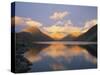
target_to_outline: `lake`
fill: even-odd
[[[97,68],[97,44],[94,42],[34,42],[33,47],[27,50],[23,55],[24,58],[28,60],[26,61],[28,61],[32,64],[28,67],[30,67],[30,70],[27,72],[34,72],[49,71],[67,70],[83,69]]]

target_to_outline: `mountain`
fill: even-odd
[[[26,72],[31,69],[30,68],[29,66],[33,64],[29,63],[31,62],[29,61],[24,57],[23,56],[25,53],[31,50],[31,56],[33,52],[33,56],[35,56],[44,48],[48,46],[49,45],[42,44],[44,45],[39,44],[35,44],[32,42],[39,41],[50,41],[54,39],[52,39],[40,31],[38,28],[34,27],[30,27],[21,32],[15,33],[13,32],[15,31],[13,28],[12,34],[14,37],[14,33],[16,38],[12,38],[15,39],[12,41],[15,41],[16,51],[14,52],[16,52],[14,56],[16,57],[16,61],[15,66],[16,64],[15,68],[15,72],[24,73],[22,72]]]
[[[60,40],[63,41],[97,41],[97,25],[96,25],[94,26],[85,33],[84,33],[77,37],[74,37],[70,35],[67,36]]]
[[[21,32],[17,33],[16,34],[16,40],[19,41],[24,41],[25,43],[25,41],[29,42],[38,41],[54,41],[54,39],[53,39],[44,33],[36,27],[30,27],[25,30]],[[85,33],[82,34],[78,37],[74,37],[70,35],[67,36],[60,40],[58,41],[97,41],[97,25],[94,26]]]
[[[52,39],[48,36],[42,32],[36,27],[30,27],[25,30],[21,32],[17,33],[16,34],[16,39],[20,41],[22,40],[25,41],[29,42],[38,41],[52,41],[54,39]]]
[[[36,27],[32,27],[30,28],[29,28],[21,32],[15,33],[15,38],[16,50],[16,54],[21,54],[25,52],[29,49],[33,49],[33,48],[37,49],[37,48],[40,50],[45,47],[49,45],[43,45],[37,44],[39,45],[35,44],[34,43],[34,42],[41,41],[50,41],[54,40],[52,39],[43,33],[37,28]],[[13,32],[12,33],[13,35]],[[38,48],[38,47],[39,47],[40,48]]]
[[[97,25],[94,26],[85,33],[76,38],[75,41],[95,41],[96,43],[97,39]]]

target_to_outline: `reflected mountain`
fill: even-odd
[[[34,48],[37,48],[39,44],[37,45],[32,43],[36,41],[50,41],[54,39],[52,39],[46,35],[42,33],[37,27],[30,27],[24,30],[22,32],[18,32],[15,34],[16,35],[15,38],[16,38],[16,42],[15,43],[16,43],[16,51],[20,52],[21,53],[25,52],[27,50],[34,47]],[[42,49],[42,45],[41,46],[39,46]],[[20,51],[20,50],[22,50]],[[34,45],[35,45],[35,46]],[[46,45],[45,45],[46,46]],[[21,52],[22,51],[22,52]]]
[[[97,57],[97,45],[87,45],[89,46],[85,45],[79,45],[83,48],[84,48],[90,53],[94,56]]]
[[[44,44],[32,44],[34,45],[25,52],[24,51],[24,56],[27,60],[28,58],[28,60],[31,64],[33,61],[38,61],[36,60],[41,59],[41,57],[38,57],[38,55],[41,51],[43,49],[48,46],[50,45]]]

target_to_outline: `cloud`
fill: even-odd
[[[11,24],[16,26],[17,25],[23,24],[24,23],[24,19],[23,18],[18,16],[15,16],[11,18]]]
[[[36,20],[34,20],[30,18],[28,18],[17,16],[11,18],[12,24],[12,25],[19,26],[25,26],[20,30],[23,31],[28,31],[28,32],[32,31],[34,27],[39,27],[37,28],[41,27],[41,31],[52,38],[56,40],[59,40],[69,35],[74,36],[72,37],[77,37],[82,34],[86,32],[92,27],[97,24],[97,20],[95,19],[90,20],[85,22],[83,27],[79,27],[74,25],[71,20],[65,20],[67,21],[63,20],[60,19],[63,19],[67,14],[68,16],[68,12],[55,12],[51,17],[50,15],[51,19],[56,19],[59,21],[56,21],[56,23],[50,26],[42,26],[44,25],[40,22]]]
[[[38,28],[42,26],[42,23],[39,22],[31,19],[27,19],[25,23],[26,23],[27,27],[21,31],[27,32],[31,32],[29,33],[33,32],[32,33],[36,31],[36,28]]]
[[[75,37],[78,37],[81,33],[82,27],[75,26],[72,22],[71,20],[67,20],[67,22],[66,20],[64,26],[66,33],[67,33]]]
[[[64,70],[65,68],[63,65],[63,64],[56,62],[58,63],[54,63],[49,66],[54,70]]]
[[[70,14],[66,11],[64,12],[54,12],[50,17],[50,19],[55,20],[61,20],[66,16]]]
[[[68,21],[64,21],[64,25],[69,26],[73,26],[73,24],[71,20],[66,20]]]
[[[43,27],[43,32],[52,38],[56,40],[62,39],[63,38],[67,35],[65,31],[65,28],[62,26],[53,25],[48,27]]]
[[[62,44],[53,44],[49,46],[48,47],[43,49],[42,51],[44,54],[44,56],[49,56],[53,58],[57,58],[63,56],[65,56],[64,48],[65,50],[66,48],[67,47]]]
[[[43,26],[41,25],[43,24],[38,21],[30,19],[32,18],[28,18],[16,16],[14,17],[12,17],[12,24],[16,26],[19,25],[17,26],[21,25],[32,26],[30,27],[34,26],[38,27]]]
[[[97,24],[97,20],[95,19],[91,19],[93,20],[86,21],[84,27],[83,28],[83,32],[87,32],[89,29]]]
[[[81,55],[82,52],[83,54],[84,50],[84,49],[78,46],[73,46],[69,47],[62,44],[53,44],[48,47],[42,50],[42,51],[44,54],[44,56],[49,56],[53,58],[57,58],[62,57],[66,58],[66,59],[70,57]]]
[[[16,16],[11,18],[11,24],[12,24],[12,26],[15,26],[17,30],[17,27],[19,28],[20,27],[20,30],[16,32],[25,31],[25,32],[30,32],[33,31],[35,27],[38,27],[38,28],[42,26],[42,23],[39,22],[40,21],[32,20],[31,18],[21,17],[20,16]],[[18,26],[16,27],[16,26]],[[30,30],[31,29],[31,30]]]
[[[59,40],[65,37],[65,36],[72,35],[74,37],[78,37],[81,33],[81,29],[83,28],[74,26],[70,20],[69,20],[67,21],[62,25],[58,24],[57,26],[57,23],[53,25],[47,27],[43,27],[43,32],[52,38],[56,40]]]
[[[97,24],[97,20],[95,19],[89,21],[88,22],[87,20],[84,26],[84,28],[90,28]]]
[[[80,27],[69,26],[65,27],[67,31],[65,32],[74,37],[79,37],[77,36],[81,35],[81,27]]]
[[[86,21],[84,26],[83,27],[75,26],[72,22],[71,20],[63,21],[58,21],[54,24],[50,26],[44,27],[43,28],[43,32],[52,38],[56,40],[59,40],[69,35],[74,36],[72,37],[77,37],[86,32],[92,27],[96,25],[97,24],[97,20],[95,19],[93,19],[89,21]]]
[[[42,60],[41,56],[40,56],[35,52],[36,50],[31,49],[29,50],[28,51],[24,53],[24,56],[29,62],[34,63],[32,62],[37,62],[41,60]]]
[[[43,25],[39,22],[34,20],[29,19],[31,20],[27,20],[26,23],[26,25],[33,27],[31,26],[39,27]]]
[[[74,45],[76,46],[70,46],[70,47],[66,45],[66,46],[60,43],[56,43],[58,44],[53,44],[49,46],[48,47],[43,49],[41,52],[41,54],[45,57],[50,57],[54,59],[58,59],[58,61],[60,57],[61,59],[61,57],[65,59],[63,60],[68,60],[66,61],[71,62],[73,59],[73,57],[77,57],[81,56],[86,60],[93,63],[96,63],[96,58],[92,56],[91,55],[86,49],[79,46]],[[54,66],[56,68],[60,68],[62,67],[58,67]]]

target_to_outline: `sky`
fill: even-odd
[[[48,16],[49,16],[54,12],[58,11],[62,12],[60,11],[64,12],[62,11],[67,11],[71,14],[70,15],[65,17],[65,19],[71,19],[76,25],[80,25],[84,23],[84,21],[93,19],[97,19],[97,9],[96,7],[84,6],[67,5],[60,5],[56,4],[58,5],[52,4],[45,4],[33,3],[17,2],[15,7],[16,9],[16,14],[15,14],[16,16],[27,17],[37,20],[40,20],[38,21],[45,23],[43,24],[48,25],[54,22],[51,22],[53,21],[48,18]]]
[[[40,27],[43,31],[53,33],[51,32],[62,32],[66,30],[67,29],[71,30],[69,31],[71,32],[65,32],[67,33],[71,33],[72,30],[75,31],[73,30],[77,31],[75,30],[82,31],[83,33],[83,29],[85,33],[90,27],[91,27],[95,24],[97,23],[97,7],[93,6],[83,6],[69,5],[53,4],[34,3],[20,2],[16,2],[15,5],[15,15],[13,14],[11,15],[15,18],[16,32],[22,31],[20,30],[25,29],[25,27],[34,25]],[[14,12],[14,9],[11,11]],[[13,5],[12,8],[14,8]],[[54,35],[52,34],[54,37],[55,33]],[[58,31],[59,30],[61,31]]]

